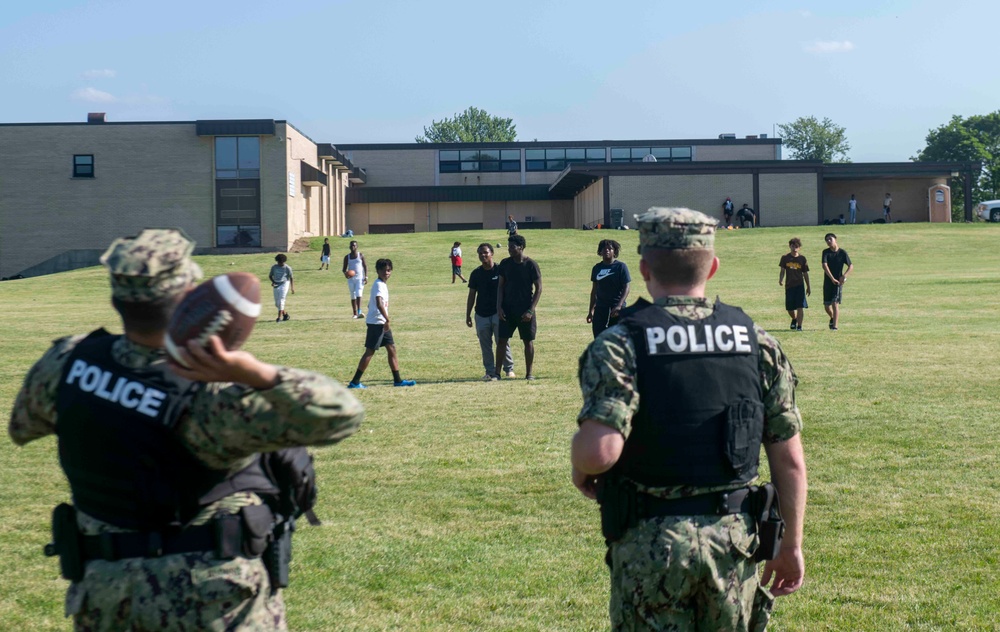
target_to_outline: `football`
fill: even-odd
[[[178,349],[194,339],[204,346],[211,335],[218,335],[227,349],[232,350],[238,349],[248,338],[261,311],[260,296],[260,281],[255,275],[244,272],[235,272],[217,276],[200,284],[185,296],[175,310],[169,323],[165,343],[166,349],[172,358],[183,365]]]
[[[349,269],[346,274],[348,278],[352,278],[352,277],[356,276],[356,271],[352,269]]]

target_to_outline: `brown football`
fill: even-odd
[[[168,329],[165,344],[168,354],[183,365],[177,349],[187,345],[188,341],[195,340],[204,346],[211,335],[218,335],[227,349],[236,350],[247,340],[261,310],[260,297],[260,281],[255,275],[243,272],[235,272],[217,276],[202,283],[188,293],[174,311]]]

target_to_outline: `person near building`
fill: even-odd
[[[455,241],[451,250],[450,257],[452,272],[452,284],[455,284],[456,277],[462,280],[462,284],[467,283],[467,281],[462,274],[462,257],[461,242]]]
[[[796,377],[778,342],[738,308],[705,298],[705,285],[720,266],[713,249],[717,220],[689,209],[655,207],[638,217],[640,272],[653,302],[641,300],[624,310],[620,322],[597,337],[580,358],[579,377],[584,401],[571,447],[572,482],[585,497],[599,500],[611,579],[610,610],[611,630],[763,630],[775,598],[800,589],[806,571],[801,547],[808,480],[800,435],[802,420],[795,402]],[[755,486],[761,445],[765,450],[773,483]],[[766,560],[762,575],[758,575],[758,560]],[[779,538],[783,516],[784,538]]]
[[[892,198],[890,193],[886,193],[884,198],[883,205],[883,218],[886,223],[891,223],[891,210]]]
[[[293,271],[291,267],[287,265],[287,255],[280,253],[274,257],[276,262],[271,268],[269,272],[269,279],[272,286],[275,305],[277,309],[277,315],[276,322],[280,322],[289,320],[290,316],[286,309],[286,301],[288,293],[295,294],[294,288]]]
[[[363,406],[341,384],[319,373],[265,363],[244,350],[228,351],[216,335],[203,347],[193,341],[179,351],[186,367],[168,360],[164,346],[167,324],[176,305],[202,273],[190,257],[195,244],[179,229],[145,229],[137,236],[115,240],[99,260],[110,272],[112,304],[122,319],[124,334],[116,336],[103,329],[59,339],[28,372],[11,412],[8,433],[17,446],[55,434],[60,464],[68,479],[73,505],[61,504],[53,513],[54,542],[46,552],[59,555],[64,577],[71,580],[64,607],[76,630],[287,630],[279,569],[261,557],[277,515],[271,501],[276,491],[284,491],[268,473],[262,454],[307,445],[332,445],[356,432],[364,416]]]
[[[324,242],[322,247],[321,258],[321,265],[319,269],[322,270],[324,269],[329,270],[329,266],[331,253],[331,247],[329,243],[329,238],[324,238]]]
[[[514,219],[512,215],[508,215],[507,228],[508,233],[508,237],[516,235],[518,228],[517,223]]]
[[[851,194],[851,197],[848,204],[849,212],[849,220],[851,224],[855,224],[856,220],[858,207],[858,203],[855,197],[855,194]]]
[[[757,225],[755,209],[750,208],[747,203],[744,203],[740,210],[738,210],[736,214],[739,226],[742,228],[752,228]]]
[[[727,197],[722,206],[723,210],[724,218],[724,223],[726,227],[732,227],[732,219],[734,212],[734,204],[729,196]]]

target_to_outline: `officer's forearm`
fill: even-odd
[[[778,491],[782,516],[786,524],[785,536],[781,547],[801,548],[803,537],[803,521],[807,496],[807,475],[800,435],[796,435],[789,440],[774,444],[766,444],[765,448],[773,481]]]

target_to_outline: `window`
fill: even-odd
[[[248,178],[260,178],[260,160],[259,137],[215,137],[215,158],[216,178],[223,179]]]
[[[554,148],[552,149],[525,149],[526,171],[562,171],[568,164],[575,163],[579,164],[588,163],[604,163],[606,159],[606,148]]]
[[[690,147],[614,147],[612,150],[612,162],[618,163],[629,162],[642,162],[645,156],[651,154],[656,158],[657,162],[687,162],[691,161],[692,152]]]
[[[443,150],[439,152],[439,173],[476,172],[520,172],[520,150],[477,149],[475,150]]]
[[[216,245],[220,247],[261,247],[260,208],[260,140],[258,136],[223,137],[215,137],[216,215]]]
[[[94,178],[94,155],[73,155],[73,178]]]

